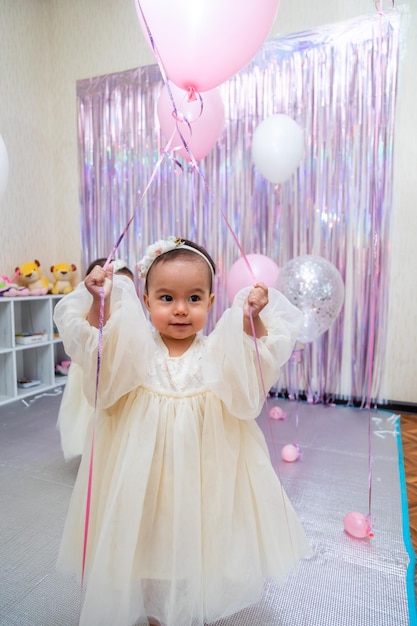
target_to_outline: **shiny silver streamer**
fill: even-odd
[[[361,399],[365,407],[378,400],[386,334],[390,253],[389,233],[392,210],[392,183],[395,109],[401,18],[395,10],[268,41],[247,67],[220,86],[226,112],[226,126],[215,147],[199,164],[206,180],[185,161],[180,168],[167,156],[158,168],[147,193],[142,197],[165,146],[160,131],[156,108],[163,81],[157,64],[77,82],[81,223],[84,269],[93,258],[109,254],[132,214],[136,217],[116,253],[133,267],[151,241],[172,234],[196,240],[208,249],[218,264],[216,306],[209,321],[209,330],[227,305],[226,272],[241,255],[220,211],[226,216],[246,254],[257,253],[269,256],[281,267],[296,256],[315,255],[327,259],[339,270],[345,285],[345,305],[329,330],[304,347],[300,385],[310,401],[327,401],[335,396],[351,400]],[[291,116],[305,131],[306,151],[298,170],[285,182],[275,186],[257,172],[251,160],[251,138],[260,121],[277,112]],[[290,364],[286,365],[276,388],[289,389]]]

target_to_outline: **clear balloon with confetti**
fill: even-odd
[[[323,257],[312,255],[297,256],[285,264],[281,269],[278,281],[278,289],[287,297],[289,301],[303,312],[303,325],[298,340],[302,343],[312,342],[329,329],[340,313],[344,300],[344,284],[341,274],[335,266]]]

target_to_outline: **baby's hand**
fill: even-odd
[[[94,267],[92,271],[86,276],[84,283],[87,289],[92,295],[94,299],[99,299],[101,296],[101,288],[104,287],[104,294],[105,298],[109,296],[112,290],[113,272],[113,267],[110,263],[106,269],[104,269],[98,265]]]
[[[259,338],[268,334],[267,330],[259,315],[262,310],[268,303],[268,288],[264,283],[260,282],[255,284],[251,291],[249,293],[244,308],[244,331],[250,336],[254,331],[257,337]]]
[[[268,288],[265,283],[259,282],[254,285],[253,289],[249,292],[246,303],[245,308],[245,315],[249,315],[249,309],[252,314],[252,318],[256,318],[262,310],[268,303]]]

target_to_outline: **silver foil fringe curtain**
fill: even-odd
[[[226,125],[214,149],[199,164],[206,180],[185,161],[181,171],[168,156],[161,162],[145,196],[141,198],[166,143],[160,133],[156,108],[163,81],[158,65],[149,66],[78,81],[77,90],[81,222],[84,270],[92,259],[109,254],[132,215],[136,215],[116,254],[134,268],[149,242],[171,234],[196,240],[209,250],[218,266],[216,307],[209,322],[209,330],[227,305],[226,273],[241,254],[220,212],[225,214],[245,253],[260,253],[273,259],[280,267],[296,256],[311,254],[324,257],[339,269],[345,283],[346,296],[343,310],[328,332],[296,352],[283,371],[276,389],[305,392],[309,401],[327,401],[333,397],[360,400],[365,407],[378,400],[384,356],[387,318],[389,267],[389,233],[392,208],[392,180],[395,106],[400,34],[400,16],[395,10],[311,31],[267,40],[251,64],[220,86],[226,113]],[[293,118],[305,131],[306,153],[296,173],[283,183],[275,186],[257,172],[251,160],[251,138],[258,124],[268,116],[281,112]]]

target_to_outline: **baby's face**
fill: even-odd
[[[194,254],[195,258],[180,258],[155,265],[151,270],[148,281],[148,293],[144,295],[144,302],[150,314],[152,324],[160,332],[162,337],[178,342],[190,343],[194,338],[196,333],[205,327],[208,312],[214,302],[214,294],[210,294],[210,273],[206,262]]]

